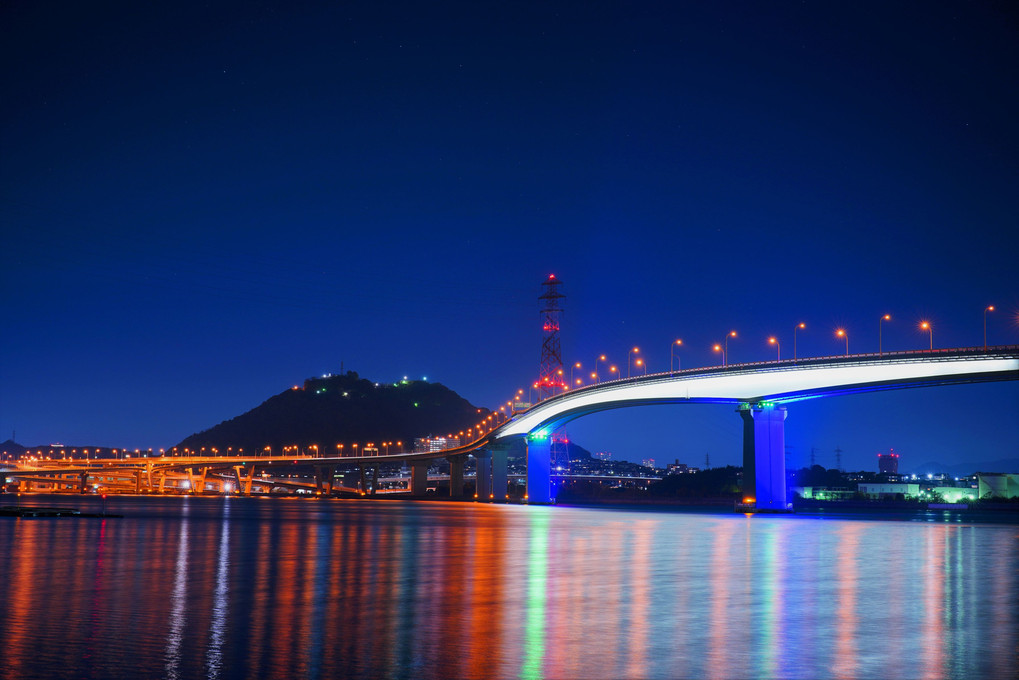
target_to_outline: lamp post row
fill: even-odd
[[[685,345],[681,338],[670,343],[670,375],[681,368],[681,358],[676,349]],[[728,366],[728,340],[739,336],[735,330],[731,330],[725,336],[722,343],[716,343],[713,347],[714,351],[721,352],[724,366]],[[883,356],[883,323],[892,319],[891,314],[882,314],[878,321],[878,354]],[[793,360],[798,361],[798,330],[806,330],[806,323],[800,322],[793,327]],[[591,377],[596,383],[600,383],[599,362],[608,363],[606,354],[596,356]],[[989,305],[983,309],[983,348],[987,350],[987,313],[995,311],[995,305]],[[930,321],[920,321],[919,330],[927,332],[929,339],[929,349],[933,352],[933,327]],[[835,337],[845,342],[845,355],[849,357],[849,337],[848,330],[844,328],[836,328]],[[634,365],[633,357],[641,352],[638,347],[634,347],[627,352],[627,378],[631,377],[631,366]],[[581,362],[576,362],[570,366],[570,388],[582,383],[582,379],[574,377],[574,369],[582,369]],[[776,360],[781,360],[781,343],[777,336],[769,336],[768,343],[776,346]],[[643,374],[647,375],[647,362],[642,357],[638,357],[635,364],[643,368]],[[614,366],[610,366],[610,372],[621,377],[621,372]]]

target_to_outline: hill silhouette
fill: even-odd
[[[233,451],[258,452],[269,446],[274,454],[282,453],[283,447],[296,445],[306,452],[313,445],[319,446],[322,455],[335,455],[337,443],[345,444],[344,453],[350,453],[354,442],[362,448],[371,441],[381,450],[384,441],[401,442],[404,450],[410,450],[415,437],[443,436],[473,427],[490,414],[490,410],[476,407],[455,392],[439,383],[420,381],[403,381],[399,383],[376,383],[359,377],[355,371],[341,375],[307,379],[301,388],[289,389],[268,399],[256,408],[202,432],[191,435],[176,445],[179,450],[218,449],[220,454],[226,454],[229,446]]]

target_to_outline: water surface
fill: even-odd
[[[3,603],[0,613],[0,678],[377,678],[936,678],[1015,677],[1019,623],[1019,525],[969,523],[949,514],[924,521],[730,515],[701,512],[481,505],[470,503],[253,498],[109,497],[108,510],[126,515],[116,519],[1,519]],[[100,498],[22,496],[21,503],[102,509]]]

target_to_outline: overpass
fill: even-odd
[[[743,422],[744,498],[767,510],[786,510],[784,426],[788,406],[802,400],[871,391],[1019,379],[1019,345],[997,347],[867,354],[738,364],[661,373],[605,382],[558,394],[511,418],[473,442],[455,448],[425,453],[395,453],[390,455],[325,457],[295,456],[205,456],[142,458],[83,462],[45,461],[2,473],[7,477],[76,485],[84,492],[90,476],[133,480],[134,488],[162,489],[167,478],[187,479],[188,487],[201,492],[210,473],[214,479],[232,478],[239,490],[249,494],[253,486],[263,483],[254,473],[303,466],[313,468],[316,488],[332,487],[333,470],[340,465],[357,465],[361,472],[360,490],[377,489],[379,463],[408,463],[412,469],[411,490],[420,496],[426,492],[428,465],[437,458],[449,460],[451,496],[462,495],[466,458],[473,454],[477,460],[476,499],[504,501],[508,488],[508,452],[514,442],[526,441],[527,471],[526,478],[527,500],[532,503],[554,503],[551,487],[550,433],[572,420],[600,411],[651,404],[716,403],[736,405]]]
[[[608,382],[568,391],[544,401],[493,430],[484,440],[482,451],[476,453],[479,463],[478,484],[479,498],[494,497],[505,489],[506,442],[525,437],[527,444],[527,491],[529,503],[552,503],[550,484],[550,433],[567,422],[598,411],[650,404],[715,403],[735,404],[744,424],[743,462],[744,472],[743,499],[756,504],[757,509],[782,510],[787,508],[786,491],[784,425],[789,403],[843,394],[918,387],[1019,379],[1019,345],[997,347],[867,354],[780,361],[768,361],[654,374]]]

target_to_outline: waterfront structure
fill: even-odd
[[[256,472],[302,465],[315,469],[315,486],[320,493],[327,479],[331,493],[335,466],[357,465],[361,472],[360,492],[377,489],[379,465],[386,463],[408,463],[412,470],[411,493],[426,494],[428,467],[435,458],[446,458],[450,466],[450,495],[462,496],[466,460],[473,455],[476,465],[476,499],[483,501],[505,501],[508,497],[508,455],[518,442],[526,442],[526,501],[542,504],[555,501],[551,483],[551,432],[569,421],[599,411],[657,403],[706,403],[735,404],[744,423],[743,500],[760,510],[787,511],[784,430],[788,407],[802,400],[845,394],[904,388],[1019,379],[1019,345],[993,348],[906,352],[749,363],[655,374],[603,382],[554,396],[456,448],[426,453],[378,453],[374,447],[366,447],[354,456],[225,457],[217,456],[67,462],[58,461],[6,471],[5,476],[32,483],[57,480],[85,488],[93,476],[133,476],[136,489],[141,489],[143,477],[148,489],[154,489],[152,479],[187,474],[187,487],[201,492],[209,472],[229,471],[241,493],[250,493]],[[1011,475],[1005,480],[987,478],[989,495],[1019,495],[1019,476]]]
[[[674,463],[670,463],[666,465],[666,470],[667,474],[683,474],[688,472],[688,468],[687,464],[683,463],[679,463],[677,458]]]
[[[786,492],[784,430],[788,405],[807,399],[901,388],[1019,379],[1019,345],[994,348],[903,352],[750,363],[650,375],[605,382],[564,393],[544,401],[493,430],[478,447],[486,450],[486,461],[479,471],[479,499],[496,497],[490,486],[484,486],[488,469],[504,471],[506,454],[499,451],[511,440],[523,437],[527,442],[528,470],[528,500],[544,504],[553,501],[549,484],[549,433],[566,423],[587,414],[603,410],[656,403],[728,403],[738,405],[737,411],[744,421],[743,476],[744,502],[764,510],[783,511],[789,508]],[[495,472],[495,489],[503,489],[502,474]]]
[[[892,452],[885,454],[878,454],[878,460],[879,472],[883,474],[898,474],[898,469],[899,455]]]
[[[1011,498],[1019,497],[1019,474],[981,474],[977,474],[978,492],[978,497],[982,499],[990,497]]]
[[[858,486],[858,492],[868,498],[884,500],[907,499],[917,498],[920,494],[920,485],[917,483],[860,483]]]
[[[415,438],[414,443],[414,453],[436,452],[457,447],[460,445],[460,437],[440,437]]]

